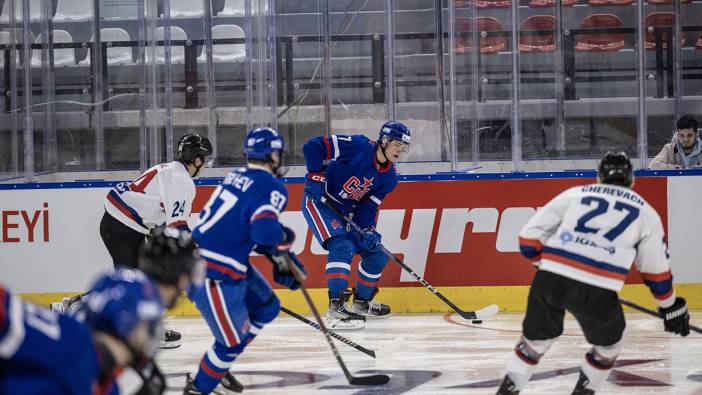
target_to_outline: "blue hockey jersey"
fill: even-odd
[[[90,329],[72,317],[61,315],[20,299],[0,286],[0,394],[50,394],[91,395],[107,393],[115,388],[100,388],[98,381],[100,370],[98,356]]]
[[[308,172],[319,172],[323,170],[324,161],[329,161],[324,173],[326,178],[326,194],[337,202],[337,207],[341,209],[347,214],[353,213],[355,222],[362,227],[374,226],[379,206],[386,195],[394,190],[397,184],[397,173],[393,163],[389,163],[383,168],[378,161],[375,153],[376,143],[362,135],[345,136],[341,135],[312,137],[303,147]]]
[[[245,278],[250,266],[249,255],[255,246],[272,245],[280,243],[285,237],[282,227],[277,219],[287,204],[288,196],[286,186],[262,166],[250,164],[247,168],[234,169],[213,193],[200,214],[198,223],[193,232],[193,236],[207,265],[206,273],[208,278],[223,281],[233,281]]]

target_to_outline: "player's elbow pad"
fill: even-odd
[[[313,138],[303,145],[303,153],[305,160],[307,164],[307,167],[310,172],[317,172],[322,169],[323,161],[327,155],[326,149],[321,141],[320,142],[321,138]]]
[[[276,218],[265,217],[255,220],[251,225],[251,237],[254,243],[258,245],[275,245],[284,240],[284,233],[282,227]]]
[[[537,260],[540,258],[541,250],[539,250],[531,246],[520,245],[520,253],[525,257],[530,260]]]

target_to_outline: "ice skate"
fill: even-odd
[[[329,329],[334,330],[351,330],[364,328],[366,319],[364,316],[354,313],[349,307],[347,302],[351,294],[347,289],[341,292],[338,298],[330,298],[329,309],[326,316],[326,324]]]
[[[354,289],[354,299],[352,305],[352,311],[357,314],[365,317],[368,319],[379,319],[391,317],[391,308],[387,305],[373,300],[374,296],[378,293],[377,287],[369,299],[363,299],[358,296],[355,287]]]

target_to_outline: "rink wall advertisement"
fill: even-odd
[[[517,233],[537,208],[568,187],[593,182],[588,178],[545,179],[430,181],[401,182],[395,191],[383,203],[377,226],[385,246],[434,286],[449,289],[475,288],[480,290],[522,288],[530,283],[535,269],[518,253]],[[96,273],[111,268],[111,262],[100,238],[98,229],[103,210],[102,203],[111,183],[88,184],[78,183],[40,185],[37,190],[0,188],[0,281],[16,292],[27,294],[72,293],[85,290]],[[699,231],[702,220],[697,200],[702,196],[702,177],[638,177],[635,188],[660,214],[668,235],[676,283],[702,284],[702,272],[698,259],[702,236]],[[309,275],[307,286],[311,288],[325,288],[324,271],[326,254],[308,229],[300,209],[303,183],[291,182],[289,186],[290,200],[281,220],[296,232],[297,237],[293,247],[305,264]],[[391,294],[421,286],[392,262],[388,262],[380,285]],[[193,224],[215,185],[200,185],[197,189],[191,220]],[[252,257],[252,261],[270,279],[270,265],[260,257]],[[628,276],[628,283],[641,283],[635,270]],[[431,293],[425,292],[422,297],[431,298]]]

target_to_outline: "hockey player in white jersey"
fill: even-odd
[[[110,190],[105,199],[104,204],[105,211],[100,224],[100,235],[113,261],[114,267],[123,266],[136,268],[138,252],[145,239],[155,228],[163,226],[189,231],[187,223],[196,191],[193,179],[207,163],[213,149],[210,141],[206,137],[193,133],[186,133],[177,142],[177,161],[153,166],[133,181],[120,183]],[[161,348],[174,348],[181,345],[181,337],[178,332],[171,330],[164,330]],[[63,312],[77,308],[83,295],[65,299],[61,302],[52,304],[52,310]]]
[[[634,181],[632,163],[623,151],[611,151],[606,153],[598,168],[598,183],[568,189],[541,208],[526,224],[519,235],[521,253],[533,262],[538,269],[531,286],[521,339],[508,359],[506,374],[496,394],[516,394],[525,387],[542,356],[562,333],[564,316],[566,309],[575,316],[587,340],[593,347],[586,353],[573,394],[593,394],[604,384],[621,350],[625,321],[618,295],[633,262],[658,303],[666,331],[686,336],[689,332],[689,316],[685,300],[675,294],[661,219],[653,208],[639,195],[631,189]]]

